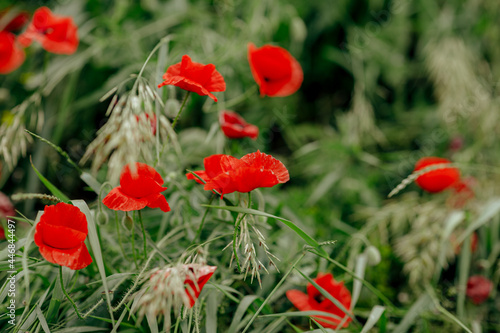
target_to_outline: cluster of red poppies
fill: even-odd
[[[22,12],[11,19],[0,32],[0,74],[7,74],[17,69],[25,61],[25,53],[23,48],[30,46],[33,41],[37,41],[46,51],[57,54],[71,54],[75,52],[79,43],[77,28],[71,17],[63,17],[55,15],[46,7],[41,7],[34,12],[33,17],[24,32],[19,35],[13,33],[23,29],[28,22],[29,18],[28,13]],[[10,14],[8,11],[0,12],[0,17]]]

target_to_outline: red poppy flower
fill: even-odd
[[[259,130],[256,125],[249,124],[240,116],[236,113],[232,111],[225,110],[220,113],[219,120],[223,132],[229,139],[237,139],[241,138],[248,137],[255,140],[258,136]]]
[[[84,242],[88,233],[86,216],[75,206],[64,203],[58,203],[57,205],[45,206],[44,212],[36,226],[34,238],[35,243],[39,248],[41,255],[49,262],[63,266],[69,267],[70,269],[77,270],[87,267],[93,261]]]
[[[261,97],[265,95],[272,97],[282,97],[290,95],[296,92],[301,86],[303,79],[303,72],[301,67],[297,60],[286,50],[280,47],[269,45],[265,45],[258,49],[253,43],[248,43],[248,58],[252,74],[258,86],[259,84]]]
[[[29,15],[26,11],[22,11],[12,19],[7,24],[2,30],[11,32],[19,30],[27,23],[29,19]],[[0,11],[0,18],[1,18],[6,14],[8,13],[8,10],[2,10],[4,11]]]
[[[159,173],[153,168],[143,163],[136,163],[134,172],[128,164],[124,167],[120,177],[120,185],[109,192],[109,193],[102,201],[109,209],[125,211],[139,210],[147,206],[151,208],[159,208],[166,213],[171,210],[164,196],[160,193],[168,188],[161,186],[164,182]]]
[[[415,181],[419,187],[428,192],[435,193],[443,191],[456,183],[460,177],[460,173],[458,169],[453,167],[446,167],[428,172],[418,177],[417,177]],[[416,162],[414,172],[421,170],[432,165],[445,164],[451,163],[450,161],[444,158],[434,157],[425,157]]]
[[[6,74],[11,72],[18,68],[24,62],[25,56],[24,52],[19,46],[16,40],[16,36],[10,32],[4,31],[0,31],[0,74]]]
[[[163,77],[165,81],[158,85],[158,88],[167,85],[174,85],[182,89],[196,93],[201,96],[208,96],[217,102],[217,98],[210,92],[220,92],[225,91],[226,85],[223,77],[215,68],[213,64],[204,65],[200,63],[192,62],[191,58],[187,55],[184,55],[181,62],[169,67]]]
[[[271,187],[279,183],[286,183],[289,179],[289,173],[283,163],[271,156],[257,150],[257,152],[245,155],[240,159],[227,155],[213,155],[204,159],[205,173],[197,172],[206,182],[204,189],[209,191],[216,190],[223,195],[237,191],[242,193],[249,192],[260,187]]]
[[[287,298],[292,302],[295,307],[301,311],[319,311],[328,312],[340,318],[338,318],[323,316],[311,316],[325,327],[336,328],[346,315],[341,309],[328,299],[323,296],[319,290],[310,283],[307,286],[307,295],[299,290],[290,290],[286,292]],[[346,309],[350,310],[351,300],[351,294],[347,288],[344,285],[343,281],[337,282],[330,273],[326,274],[322,274],[320,273],[314,281],[321,287],[326,290],[329,294],[340,302]],[[349,316],[343,325],[344,328],[347,327],[352,319]],[[318,319],[323,319],[330,322],[326,322]]]
[[[77,27],[71,17],[62,17],[55,15],[46,7],[41,7],[35,11],[33,18],[25,32],[19,37],[20,42],[25,46],[29,46],[33,40],[38,41],[46,51],[58,54],[72,54],[77,50],[79,42],[77,31]]]
[[[466,294],[471,300],[474,304],[478,305],[486,301],[489,295],[493,288],[493,283],[488,279],[482,276],[476,275],[477,276],[472,276],[468,279],[467,284]]]

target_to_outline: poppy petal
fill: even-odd
[[[189,180],[194,180],[198,183],[200,184],[204,184],[210,180],[210,178],[204,170],[200,170],[202,171],[195,171],[193,172],[205,181],[205,183],[204,183],[199,179],[192,174],[193,173],[188,173],[186,174],[186,178]]]
[[[162,194],[156,193],[144,198],[148,201],[147,206],[151,208],[160,208],[163,212],[167,212],[171,210],[168,203],[166,199]]]
[[[25,32],[20,35],[20,42],[25,46],[29,46],[33,40],[38,41],[46,51],[58,54],[72,54],[77,50],[79,43],[77,28],[71,17],[62,17],[55,15],[46,7],[41,7],[35,11],[31,22]]]
[[[188,55],[184,55],[180,63],[175,64],[169,67],[163,76],[164,82],[158,85],[158,88],[167,85],[174,85],[184,90],[194,92],[201,96],[205,96],[207,95],[215,101],[218,99],[211,92],[225,91],[226,87],[225,82],[222,76],[215,68],[213,64],[204,65],[200,63],[193,62]]]
[[[443,167],[443,168],[427,172],[415,179],[416,184],[427,192],[434,193],[440,192],[454,185],[460,178],[460,173],[458,169],[454,167]],[[432,165],[447,164],[452,163],[449,160],[437,157],[425,157],[416,162],[414,172],[424,169]]]
[[[39,250],[41,255],[48,261],[52,263],[67,267],[73,270],[77,270],[82,269],[86,267],[92,263],[92,259],[84,242],[82,242],[80,246],[72,249],[58,249],[50,247],[45,245],[39,246]]]
[[[290,95],[296,92],[301,86],[303,79],[303,72],[301,67],[297,60],[286,50],[280,47],[269,45],[265,45],[258,49],[253,43],[248,43],[248,58],[252,74],[260,89],[261,96],[266,95],[272,97],[282,97]]]
[[[121,186],[118,186],[109,192],[107,196],[102,201],[104,205],[113,210],[129,211],[138,210],[142,209],[147,206],[148,200],[144,198],[137,198],[131,197],[127,195],[121,191]]]
[[[241,138],[248,137],[255,140],[257,138],[259,131],[257,126],[247,123],[241,116],[234,112],[225,110],[220,113],[219,120],[222,130],[226,137],[233,139],[237,139]]]
[[[128,196],[136,198],[142,198],[152,194],[161,192],[167,189],[166,187],[162,187],[163,181],[161,177],[156,171],[155,169],[143,163],[135,163],[136,171],[132,170],[130,165],[125,166],[120,178],[120,183],[122,190],[122,192]]]
[[[0,74],[6,74],[11,72],[17,69],[24,62],[25,58],[25,54],[23,50],[18,46],[15,35],[10,32],[4,31],[0,31]]]

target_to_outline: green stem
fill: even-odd
[[[278,283],[273,289],[266,299],[265,299],[247,324],[242,333],[245,333],[249,328],[258,315],[262,310],[269,300],[274,294],[281,286],[295,267],[304,257],[306,253],[307,252],[303,252],[301,256],[296,260],[292,266]]]
[[[358,280],[374,294],[383,302],[389,307],[391,312],[397,311],[396,307],[390,300],[371,284],[364,279],[358,276],[351,270],[339,262],[335,260],[330,258],[330,257],[320,253],[314,248],[310,248],[306,250],[329,261],[335,265],[339,267],[354,278]]]
[[[116,230],[117,230],[119,245],[123,256],[127,261],[127,256],[126,256],[122,241],[121,232],[120,230],[118,213],[119,212],[115,211],[115,218]]]
[[[132,222],[131,235],[132,251],[133,255],[134,263],[136,267],[137,270],[138,268],[137,259],[135,245],[135,227],[134,218],[131,218]],[[128,211],[126,214],[126,218],[128,218]]]
[[[174,130],[179,118],[181,114],[184,109],[184,107],[191,92],[189,91],[188,90],[183,101],[180,108],[178,113],[172,124],[172,131]]]
[[[239,259],[237,253],[237,239],[238,229],[239,225],[243,219],[246,215],[247,214],[243,214],[241,218],[237,219],[235,223],[235,227],[233,235],[233,254],[235,258],[236,263],[238,268],[238,271],[240,272],[242,271],[241,268],[239,261]]]
[[[206,208],[199,227],[197,231],[197,233],[193,241],[194,244],[198,239],[201,241],[201,234],[204,224],[206,217],[208,214],[209,208]],[[215,193],[212,193],[212,195],[209,201],[208,205],[211,205],[212,202],[215,197]]]
[[[147,253],[147,242],[146,233],[143,222],[141,210],[139,210],[138,213],[139,217],[139,221],[141,226],[143,236],[144,248],[144,258],[146,261],[148,256]]]
[[[69,300],[73,307],[78,317],[83,320],[84,319],[98,307],[103,301],[103,299],[101,299],[91,308],[89,310],[86,314],[82,315],[80,313],[75,303],[69,295],[66,290],[64,286],[62,267],[63,266],[59,266],[59,272],[61,289],[68,300]]]

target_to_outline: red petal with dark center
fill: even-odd
[[[25,46],[29,46],[32,40],[38,41],[46,51],[58,54],[72,54],[77,50],[79,42],[77,28],[71,17],[62,17],[55,15],[46,7],[41,7],[35,11],[32,21],[24,33],[20,37],[20,42]]]
[[[301,66],[293,56],[286,50],[280,47],[269,45],[265,45],[260,48],[256,48],[254,44],[249,43],[248,48],[248,58],[251,70],[255,80],[259,87],[262,96],[266,95],[272,97],[282,97],[290,95],[296,92],[301,86],[303,79],[303,72]]]

